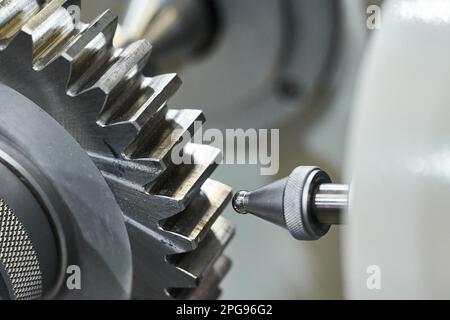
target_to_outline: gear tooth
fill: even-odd
[[[172,165],[158,178],[156,182],[147,187],[147,191],[152,195],[171,199],[181,210],[184,209],[194,194],[198,192],[201,186],[205,184],[215,189],[215,185],[211,183],[206,183],[208,178],[216,168],[221,158],[221,150],[209,146],[189,143],[183,148],[184,157],[189,158],[189,162],[185,162],[179,165]]]
[[[145,40],[141,40],[133,43],[119,53],[116,60],[95,83],[93,87],[99,88],[109,95],[113,94],[117,91],[121,91],[126,88],[121,88],[121,84],[128,82],[132,78],[139,74],[148,61],[151,51],[151,45]]]
[[[22,28],[29,20],[32,17],[39,12],[40,8],[40,3],[43,1],[31,0],[5,0],[0,3],[0,51],[6,48],[14,37],[17,35]]]
[[[231,260],[226,256],[221,256],[213,266],[210,272],[205,276],[203,280],[197,288],[193,289],[170,289],[168,290],[171,295],[172,296],[177,299],[190,300],[217,300],[220,296],[222,292],[219,288],[219,285],[231,268],[232,264]]]
[[[120,109],[114,116],[107,125],[131,125],[140,130],[153,116],[177,91],[181,85],[181,79],[175,74],[167,74],[149,78],[145,78],[135,97],[131,101],[131,105],[128,109],[124,108]]]
[[[191,250],[201,239],[203,234],[210,225],[209,221],[213,221],[229,199],[230,187],[208,179],[217,166],[221,156],[220,150],[206,145],[197,145],[189,143],[185,148],[187,153],[192,154],[194,158],[199,160],[192,165],[184,164],[178,166],[172,165],[152,182],[145,187],[140,187],[140,183],[131,183],[114,175],[109,174],[107,169],[102,171],[113,191],[119,194],[127,193],[127,203],[120,203],[127,206],[129,211],[133,212],[131,218],[148,226],[150,220],[156,225],[162,220],[170,218],[174,219],[171,223],[176,228],[186,222],[185,231],[192,227],[203,233],[199,234],[193,233],[187,238],[173,232],[172,236],[173,242],[178,242],[180,247],[186,250]],[[144,208],[149,201],[154,202],[165,209],[159,211],[157,216],[151,217]],[[196,225],[204,224],[204,229]],[[190,221],[183,221],[183,219],[190,219]]]
[[[176,146],[181,150],[190,140],[190,139],[205,121],[202,111],[198,110],[184,109],[181,110],[169,109],[162,120],[157,123],[153,121],[148,122],[146,126],[142,129],[138,136],[129,146],[125,152],[126,156],[131,159],[138,160],[148,161],[156,163],[164,170],[172,163],[171,158],[171,152]]]
[[[221,256],[225,248],[234,235],[234,230],[230,223],[223,217],[219,217],[213,225],[210,232],[206,236],[197,249],[193,251],[169,256],[167,257],[168,261],[185,274],[186,279],[186,283],[190,283],[190,287],[193,288],[197,287],[200,282],[211,270],[211,269]]]
[[[126,145],[114,145],[118,150],[122,151],[129,148],[129,142],[137,139],[139,135],[143,136],[147,136],[149,132],[156,132],[155,128],[163,129],[167,112],[166,102],[177,90],[181,84],[178,77],[172,74],[149,78],[141,77],[140,81],[115,100],[113,105],[109,107],[106,111],[102,112],[102,116],[99,120],[100,124],[106,127],[114,127],[115,132],[123,132],[123,135],[128,137]]]
[[[30,36],[33,42],[33,65],[36,70],[42,70],[62,54],[64,50],[75,38],[80,31],[74,23],[73,18],[67,10],[61,5],[65,4],[66,0],[52,0],[38,13],[32,17],[22,29],[22,31]]]
[[[160,223],[162,229],[170,233],[171,241],[186,251],[191,251],[197,248],[210,230],[211,227],[219,217],[229,201],[231,197],[232,189],[228,186],[219,182],[209,179],[203,185],[200,192],[197,193],[196,197],[192,200],[184,211]]]
[[[118,21],[117,17],[108,10],[101,15],[82,31],[78,36],[65,51],[62,55],[71,65],[71,71],[68,82],[68,92],[71,96],[75,96],[92,85],[93,79],[98,78],[105,72],[112,63],[114,55],[113,40]]]
[[[99,90],[104,93],[106,101],[99,115],[99,123],[104,126],[109,123],[111,118],[123,108],[128,108],[129,101],[142,89],[145,78],[142,74],[142,70],[148,61],[151,51],[151,46],[147,41],[143,40],[130,44],[127,48],[120,52],[114,62],[96,82],[92,88]]]

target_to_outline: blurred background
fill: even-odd
[[[276,176],[261,176],[258,165],[221,165],[213,177],[232,186],[235,190],[246,189],[251,190],[287,175],[298,165],[318,165],[330,172],[336,182],[341,179],[349,115],[357,73],[370,32],[366,26],[367,7],[381,1],[328,0],[84,0],[83,5],[84,21],[94,18],[108,7],[120,17],[120,28],[115,42],[120,45],[145,37],[153,44],[152,61],[146,70],[149,75],[164,72],[178,72],[184,85],[169,103],[171,107],[195,107],[204,110],[209,128],[280,128],[280,173]],[[234,215],[230,206],[225,214],[236,226],[237,234],[226,253],[233,259],[233,267],[223,283],[223,298],[236,299],[338,299],[343,297],[339,228],[335,228],[319,242],[295,242],[287,232],[254,218]]]

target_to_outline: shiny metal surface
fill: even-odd
[[[136,41],[123,48],[113,47],[113,40],[117,26],[117,18],[108,10],[88,25],[74,20],[66,8],[80,1],[53,0],[49,1],[21,0],[0,2],[1,81],[32,100],[61,124],[89,154],[105,177],[125,215],[133,251],[136,298],[169,298],[167,288],[173,288],[193,290],[201,280],[207,276],[234,232],[227,222],[217,220],[230,192],[229,187],[208,179],[221,152],[211,147],[193,144],[181,138],[184,132],[194,133],[194,122],[205,120],[200,110],[168,109],[167,102],[182,83],[175,74],[146,77],[142,72],[150,57],[152,46],[146,41]],[[199,165],[174,165],[169,154],[176,146],[200,160]],[[196,274],[172,264],[165,257],[181,255],[196,261]],[[176,219],[176,222],[161,226],[168,219]],[[211,248],[207,246],[209,242],[217,243]],[[179,135],[171,135],[176,130]],[[196,214],[186,214],[187,210]],[[210,254],[211,250],[220,254]]]
[[[261,219],[272,223],[286,229],[298,240],[317,240],[323,237],[329,230],[331,225],[344,223],[344,213],[347,208],[349,188],[347,185],[333,184],[327,173],[317,167],[309,166],[299,166],[287,177],[279,180],[250,192],[242,191],[237,192],[233,198],[232,203],[234,210],[239,214],[251,214]]]
[[[246,208],[249,198],[249,192],[247,191],[238,191],[234,196],[232,200],[233,209],[238,213],[241,214],[247,214]]]
[[[326,172],[317,167],[311,166],[297,167],[289,176],[283,198],[283,212],[287,228],[294,237],[299,240],[306,240],[310,241],[318,240],[328,233],[330,225],[318,223],[314,216],[312,208],[313,193],[318,185],[325,183],[332,183],[331,179]]]
[[[317,189],[313,195],[313,211],[315,216],[320,223],[329,224],[340,224],[344,223],[346,208],[347,210],[348,202],[349,186],[341,184],[322,184]]]

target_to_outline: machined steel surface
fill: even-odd
[[[292,172],[287,181],[283,197],[283,212],[287,228],[292,235],[299,240],[317,240],[323,236],[329,231],[330,225],[322,224],[317,222],[311,209],[311,202],[313,193],[316,186],[325,183],[331,183],[331,180],[327,173],[317,167],[309,166],[303,166],[297,168]]]
[[[342,224],[345,219],[345,212],[348,206],[349,190],[349,186],[344,184],[321,184],[314,193],[313,200],[313,209],[315,216],[319,222],[327,224]]]
[[[198,297],[194,290],[202,279],[218,278],[211,273],[223,275],[222,269],[216,267],[224,248],[233,235],[233,228],[219,216],[232,191],[224,184],[208,179],[220,157],[220,151],[208,146],[197,145],[183,139],[183,132],[195,133],[194,123],[205,121],[200,110],[169,109],[166,102],[178,89],[182,81],[174,74],[146,77],[142,71],[148,62],[152,47],[147,41],[136,41],[123,48],[113,47],[113,39],[117,25],[117,17],[107,10],[89,25],[76,21],[68,9],[73,5],[79,5],[79,1],[4,0],[0,4],[0,81],[29,98],[59,122],[89,154],[108,182],[125,216],[134,260],[134,286],[133,294],[135,298],[165,298],[188,295]],[[189,156],[202,160],[192,164],[175,165],[170,158],[174,147],[180,148]],[[217,288],[210,289],[217,293]]]
[[[241,190],[234,195],[232,204],[235,211],[240,214],[250,213],[264,220],[268,221],[286,229],[298,240],[318,240],[326,234],[332,225],[343,223],[343,218],[348,205],[348,197],[349,189],[348,185],[332,184],[331,179],[326,172],[317,167],[311,166],[299,166],[289,176],[251,192]]]

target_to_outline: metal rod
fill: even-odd
[[[313,211],[318,221],[325,224],[340,224],[344,223],[344,217],[348,204],[349,185],[339,184],[322,184],[317,189],[313,197]]]

